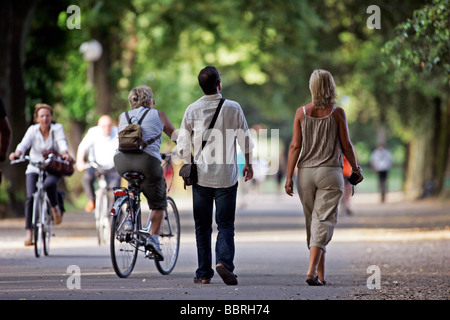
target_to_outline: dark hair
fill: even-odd
[[[214,66],[208,66],[203,69],[199,72],[198,78],[199,84],[205,94],[212,94],[217,93],[217,87],[221,79],[220,78],[219,72],[217,70]]]

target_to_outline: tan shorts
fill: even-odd
[[[121,176],[128,171],[134,171],[142,173],[145,177],[145,179],[141,185],[142,192],[147,199],[150,209],[165,209],[167,205],[166,198],[166,183],[164,178],[160,160],[143,152],[144,153],[125,153],[119,152],[114,157],[115,168]]]
[[[319,247],[326,251],[326,246],[331,239],[334,231],[334,227],[337,222],[338,206],[344,190],[344,184],[342,168],[338,167],[316,167],[314,168],[299,168],[297,183],[299,194],[303,207],[306,224],[307,242],[308,248],[311,246]]]

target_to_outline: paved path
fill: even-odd
[[[151,261],[140,256],[133,274],[128,279],[119,279],[112,269],[108,247],[96,245],[93,216],[83,212],[73,212],[66,214],[62,225],[55,228],[55,236],[52,240],[50,256],[36,259],[32,248],[23,248],[24,224],[23,219],[0,220],[0,299],[81,299],[206,300],[283,300],[328,299],[332,300],[365,299],[450,299],[450,269],[449,265],[450,223],[450,202],[429,201],[411,202],[403,201],[400,195],[391,195],[388,203],[378,204],[376,195],[357,193],[353,199],[354,216],[341,215],[327,254],[327,272],[329,285],[322,287],[310,287],[304,282],[308,263],[308,252],[305,242],[304,220],[298,197],[269,194],[246,196],[252,205],[240,205],[236,220],[236,272],[239,282],[239,286],[226,286],[217,275],[208,286],[193,283],[196,260],[195,242],[190,202],[187,198],[175,197],[181,212],[182,232],[180,256],[175,270],[168,276],[160,275]],[[70,275],[67,268],[72,265],[79,266],[81,273],[80,289],[69,289]],[[369,277],[373,278],[369,285],[380,288],[369,289],[367,283]]]

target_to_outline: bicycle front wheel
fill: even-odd
[[[138,244],[136,239],[134,239],[132,231],[125,230],[125,222],[131,212],[131,208],[129,208],[127,197],[121,197],[116,200],[114,207],[116,211],[111,223],[110,246],[110,250],[113,267],[116,274],[121,278],[126,278],[132,273],[137,259],[138,249],[139,244]]]
[[[43,217],[42,210],[42,200],[40,196],[36,193],[34,196],[33,205],[33,223],[34,245],[35,256],[40,257],[42,253],[43,243],[43,232],[42,215]]]
[[[50,201],[46,198],[43,203],[43,206],[41,211],[43,214],[41,221],[42,225],[42,229],[43,245],[44,253],[47,257],[49,255],[50,247],[51,230],[53,222],[52,211]]]
[[[177,261],[179,251],[180,241],[180,226],[179,213],[173,199],[169,197],[167,199],[167,209],[165,210],[164,217],[161,227],[161,233],[159,237],[160,244],[164,259],[163,261],[155,260],[155,264],[158,270],[161,274],[166,275],[170,274],[174,268]]]
[[[107,191],[105,188],[97,197],[97,202],[95,210],[96,210],[96,219],[97,219],[96,223],[97,231],[98,245],[107,244],[108,238],[109,236],[108,232],[110,229],[110,221],[108,203],[108,196]]]

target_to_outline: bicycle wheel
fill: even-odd
[[[41,197],[37,194],[34,195],[33,208],[33,222],[34,244],[35,257],[40,257],[42,253],[43,241],[43,228],[41,220],[42,220],[42,201]]]
[[[162,222],[161,229],[161,233],[159,237],[161,249],[165,260],[161,261],[155,260],[155,264],[158,270],[161,274],[166,275],[170,274],[174,268],[177,261],[179,251],[180,241],[180,226],[179,213],[173,199],[169,197],[167,199],[167,207],[164,218]]]
[[[97,195],[98,198],[95,210],[96,210],[96,219],[97,219],[96,223],[97,231],[98,245],[106,244],[108,240],[109,235],[108,233],[110,229],[109,217],[108,198],[107,190],[103,189],[101,193]]]
[[[128,217],[130,210],[127,197],[122,197],[117,199],[114,208],[116,209],[116,213],[113,217],[111,225],[110,246],[110,250],[113,267],[117,275],[121,278],[126,278],[132,273],[137,259],[138,249],[138,244],[133,236],[133,232],[124,230],[125,225],[125,221]]]
[[[47,257],[49,255],[50,247],[51,230],[53,222],[53,220],[50,201],[49,201],[47,197],[43,203],[43,206],[41,211],[43,214],[43,219],[41,219],[42,226],[42,230],[43,244],[44,253]]]

